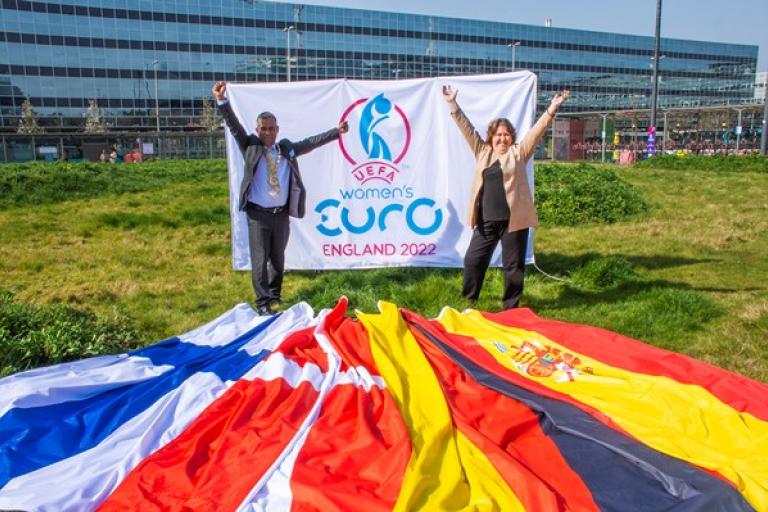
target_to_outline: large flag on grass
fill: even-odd
[[[0,380],[0,510],[270,510],[347,510],[710,511],[768,510],[768,385],[597,328],[545,320],[524,309],[494,314],[446,309],[433,321],[383,302],[378,313],[348,316],[346,298],[331,309],[315,314],[301,303],[274,317],[259,317],[243,304],[194,331],[129,354],[96,358],[25,372]]]

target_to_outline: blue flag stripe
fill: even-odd
[[[0,418],[0,490],[11,479],[88,450],[102,441],[124,423],[149,408],[159,399],[175,389],[191,375],[198,372],[214,372],[222,381],[236,380],[269,354],[265,349],[253,356],[239,349],[269,327],[276,317],[272,317],[225,345],[213,347],[189,344],[174,337],[132,354],[150,358],[157,364],[174,366],[169,371],[146,381],[128,384],[85,399],[31,408],[13,408]]]

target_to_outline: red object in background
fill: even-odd
[[[577,119],[570,119],[569,142],[569,160],[580,160],[584,159],[584,121]]]

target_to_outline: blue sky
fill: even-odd
[[[517,23],[543,25],[546,18],[552,18],[553,26],[580,29],[654,36],[656,0],[537,0],[523,2],[515,0],[445,0],[438,1],[400,0],[306,0],[299,3],[396,12],[404,12],[452,17],[493,20]],[[758,71],[768,71],[768,0],[664,0],[662,11],[662,37],[759,45]]]

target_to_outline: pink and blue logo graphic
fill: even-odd
[[[342,115],[341,121],[347,121],[350,125],[350,133],[357,133],[357,138],[351,137],[346,141],[339,137],[339,145],[343,155],[354,167],[351,173],[360,185],[372,181],[382,181],[391,185],[400,171],[398,165],[404,158],[409,148],[411,137],[411,130],[409,121],[402,109],[381,93],[372,98],[363,98],[352,103]]]

